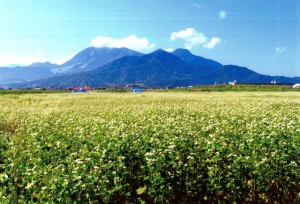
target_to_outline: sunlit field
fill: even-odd
[[[0,203],[93,203],[252,203],[287,203],[300,202],[300,92],[258,92],[196,93],[148,92],[139,94],[127,93],[86,93],[78,94],[64,93],[48,94],[0,95]]]

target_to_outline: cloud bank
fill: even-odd
[[[72,54],[67,57],[63,58],[58,58],[53,61],[53,63],[61,65],[62,64],[73,58],[76,54]]]
[[[174,50],[174,48],[166,48],[165,51],[169,52],[173,52]]]
[[[185,48],[190,50],[191,49],[196,46],[202,46],[202,47],[207,49],[211,49],[215,48],[215,46],[221,42],[221,39],[214,37],[209,40],[203,33],[199,33],[196,29],[192,28],[187,28],[187,29],[176,32],[171,33],[170,38],[171,41],[174,41],[179,39],[184,41],[184,44]]]
[[[204,47],[208,49],[212,49],[218,44],[221,42],[221,39],[217,38],[218,37],[215,37],[211,38],[211,39],[208,43],[204,44]]]
[[[12,56],[14,55],[4,56],[0,57],[0,66],[6,66],[14,64],[21,65],[29,65],[36,62],[44,62],[49,61],[44,57],[43,56],[43,52],[40,51],[32,54],[21,56]]]
[[[131,35],[120,39],[116,39],[106,36],[99,36],[92,40],[91,45],[91,46],[96,47],[100,47],[119,48],[124,47],[135,50],[150,50],[154,48],[155,46],[155,44],[151,44],[147,39],[148,38],[139,38],[135,35]]]

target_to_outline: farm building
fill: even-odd
[[[136,88],[133,88],[133,92],[135,93],[139,93],[142,92],[142,88],[138,87],[134,87]]]
[[[300,88],[300,84],[295,84],[294,83],[293,88]]]
[[[136,88],[136,87],[140,88],[144,88],[145,87],[144,84],[128,84],[127,83],[126,88]]]
[[[143,85],[145,84],[127,84],[125,87],[125,88],[130,89],[132,88],[133,92],[136,93],[142,92],[142,88],[146,87]]]
[[[86,92],[92,89],[90,88],[92,87],[86,86],[82,87],[76,87],[72,89],[72,93],[81,92]]]
[[[235,80],[233,81],[229,81],[229,85],[234,85],[238,82]]]
[[[83,88],[79,88],[81,89],[77,92],[87,92],[87,90]]]

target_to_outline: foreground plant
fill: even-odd
[[[19,95],[5,95],[0,98],[0,187],[0,203],[74,203],[205,203],[291,203],[300,201],[300,102],[299,93],[145,93],[137,95],[120,93],[91,93],[82,95],[61,94]]]

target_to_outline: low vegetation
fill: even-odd
[[[73,94],[69,93],[49,94],[8,94],[0,96],[0,203],[294,203],[300,202],[300,94],[296,92],[242,92],[210,93],[206,92],[158,93],[149,92],[140,94],[126,93],[93,93]]]
[[[260,91],[267,92],[277,92],[296,91],[300,91],[300,89],[294,88],[290,85],[263,85],[257,84],[258,85],[252,84],[238,84],[234,85],[223,85],[203,86],[197,86],[192,88],[191,90],[195,91],[208,92],[220,92],[231,91],[236,92],[241,91],[245,91],[258,92],[256,91],[262,92]]]
[[[70,90],[45,90],[41,89],[37,90],[19,89],[15,90],[0,90],[0,95],[9,94],[15,95],[26,94],[40,94],[53,93],[57,93],[70,92]]]

